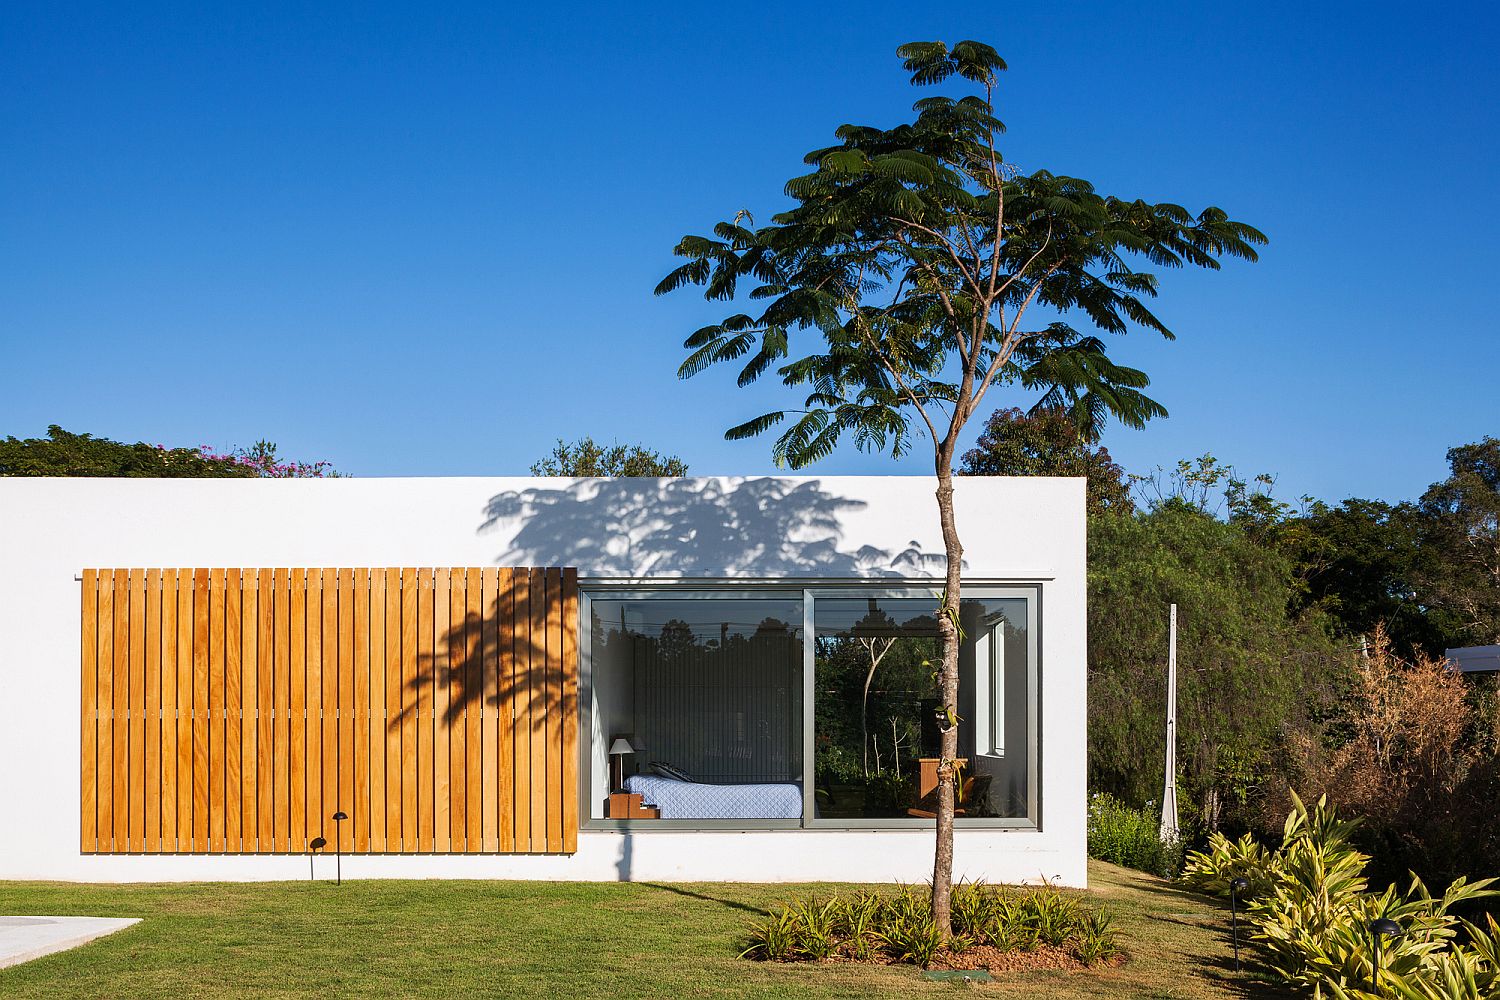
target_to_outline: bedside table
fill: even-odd
[[[607,817],[613,819],[660,819],[660,811],[658,807],[645,805],[640,794],[632,793],[610,793],[607,802]]]

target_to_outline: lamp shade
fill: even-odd
[[[608,753],[612,756],[635,753],[636,749],[623,737],[617,737],[610,746]]]

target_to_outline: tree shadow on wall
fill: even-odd
[[[502,565],[583,566],[590,576],[754,577],[770,579],[799,576],[866,578],[940,577],[944,555],[925,551],[913,540],[899,552],[868,545],[843,549],[841,518],[865,508],[866,502],[829,493],[819,481],[762,477],[707,479],[585,479],[552,488],[536,487],[497,494],[488,501],[480,533],[514,527],[514,536],[496,561]]]
[[[576,718],[576,691],[564,687],[564,660],[577,643],[573,637],[564,642],[564,578],[558,569],[470,570],[450,574],[422,572],[415,623],[419,634],[414,675],[403,683],[400,713],[387,724],[391,733],[413,726],[420,741],[433,734],[439,774],[446,768],[454,809],[475,800],[476,791],[487,798],[487,778],[502,786],[496,793],[503,800],[507,773],[518,798],[524,793],[530,802],[534,837],[538,815],[557,816],[546,804],[564,791],[555,778],[542,778],[562,770],[560,728]],[[524,787],[528,775],[542,785]],[[559,829],[544,831],[551,840]],[[485,767],[496,768],[489,779]]]

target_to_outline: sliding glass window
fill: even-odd
[[[587,815],[597,821],[643,821],[642,826],[922,826],[930,822],[943,725],[936,676],[940,661],[936,597],[930,589],[842,586],[777,591],[727,585],[718,590],[586,588],[583,603]],[[969,585],[962,603],[958,726],[960,776],[959,824],[1026,826],[1037,821],[1037,588]]]

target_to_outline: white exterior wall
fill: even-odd
[[[896,579],[940,576],[942,548],[930,478],[921,477],[755,477],[664,480],[590,480],[491,478],[290,480],[0,479],[0,878],[123,881],[298,879],[308,877],[305,855],[82,855],[79,846],[80,722],[80,571],[86,567],[576,565],[582,578]],[[957,519],[965,547],[965,579],[1041,583],[1041,825],[1039,830],[962,829],[956,832],[955,874],[997,882],[1049,880],[1080,887],[1086,880],[1085,492],[1082,479],[960,478],[956,485]],[[362,877],[807,881],[918,881],[930,875],[933,838],[928,830],[612,831],[583,831],[574,856],[380,855],[345,857],[344,875]]]

